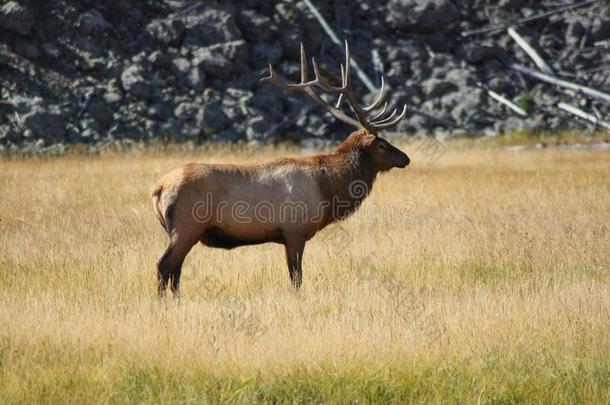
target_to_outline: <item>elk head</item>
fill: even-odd
[[[321,75],[314,57],[312,61],[315,77],[312,81],[308,79],[307,57],[302,43],[300,45],[301,67],[301,83],[290,83],[279,79],[275,73],[271,64],[269,65],[270,75],[260,79],[286,91],[304,93],[338,120],[355,127],[359,130],[351,135],[346,142],[355,136],[359,138],[358,145],[362,150],[363,158],[367,158],[375,171],[385,171],[395,167],[403,168],[410,163],[409,157],[386,140],[377,136],[378,131],[395,125],[403,119],[406,114],[407,106],[403,105],[402,111],[398,115],[398,109],[394,109],[391,113],[387,112],[388,103],[384,101],[385,83],[382,75],[379,94],[373,103],[367,106],[360,106],[357,101],[352,89],[350,74],[350,54],[348,44],[345,40],[345,64],[341,64],[341,73],[342,81],[341,86],[331,86]],[[330,94],[339,95],[335,106],[331,105],[325,101],[315,92],[315,88]],[[340,109],[342,103],[345,98],[356,117],[350,117]]]

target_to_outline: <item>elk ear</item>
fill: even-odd
[[[361,143],[361,145],[364,147],[370,147],[375,141],[377,137],[375,135],[368,133],[362,138]]]

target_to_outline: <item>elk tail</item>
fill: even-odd
[[[153,208],[158,219],[163,228],[168,232],[165,219],[162,212],[160,198],[163,191],[163,184],[159,182],[159,183],[155,184],[151,193],[152,200],[153,204]]]

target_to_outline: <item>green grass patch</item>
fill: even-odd
[[[387,364],[355,360],[338,363],[270,367],[260,371],[238,369],[218,371],[211,365],[195,366],[138,364],[124,360],[109,361],[98,355],[79,363],[77,354],[63,356],[38,350],[35,355],[22,355],[14,351],[10,354],[4,350],[0,377],[0,402],[5,403],[144,403],[252,403],[411,403],[418,402],[471,403],[607,403],[610,398],[610,364],[607,357],[562,358],[543,351],[536,353],[506,353],[490,352],[483,356],[457,359],[439,358],[397,361]]]

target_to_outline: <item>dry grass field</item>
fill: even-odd
[[[0,403],[215,402],[305,402],[594,403],[610,403],[610,150],[549,148],[518,151],[455,142],[435,161],[416,145],[402,145],[414,161],[410,167],[382,175],[360,211],[344,223],[327,228],[307,245],[304,260],[304,283],[301,292],[291,292],[282,246],[271,244],[225,251],[196,246],[184,264],[181,302],[156,299],[155,263],[165,246],[166,238],[153,213],[148,193],[153,182],[170,169],[187,161],[240,162],[276,156],[291,150],[264,149],[253,154],[245,150],[210,147],[200,151],[106,153],[97,157],[71,156],[56,158],[1,158],[0,169]]]

